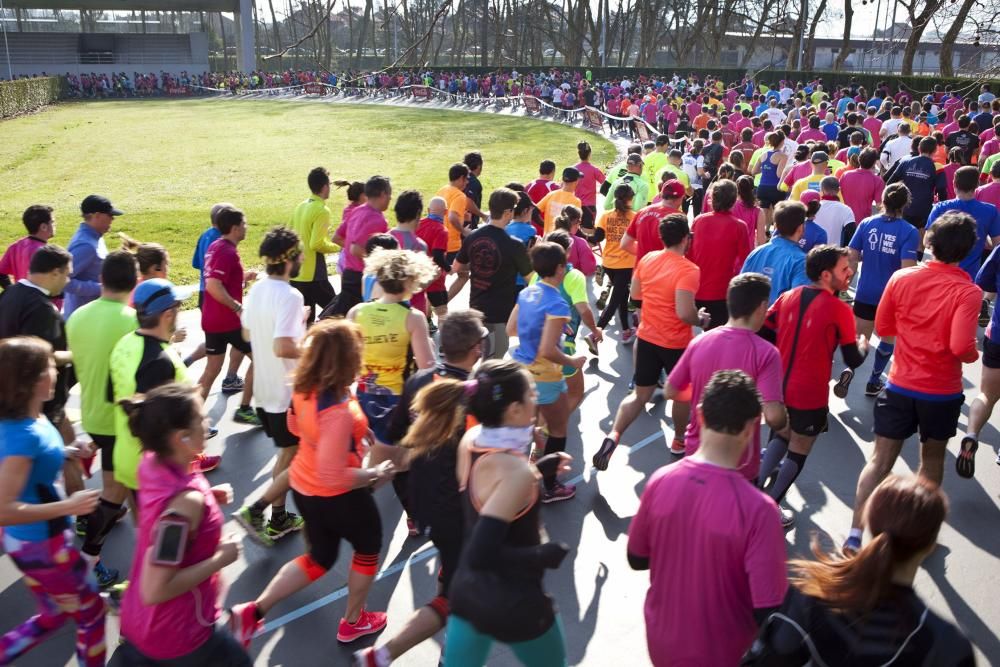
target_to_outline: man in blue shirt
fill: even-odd
[[[769,243],[760,246],[750,253],[741,269],[741,273],[753,272],[763,274],[771,280],[771,291],[768,304],[773,304],[782,293],[795,287],[811,283],[805,272],[805,253],[797,243],[803,234],[807,208],[799,202],[784,201],[778,204],[774,212],[774,221],[776,232]]]
[[[109,199],[99,195],[90,195],[84,199],[80,206],[83,220],[74,234],[67,249],[72,256],[73,272],[65,289],[65,297],[63,315],[67,320],[74,310],[100,297],[101,293],[100,274],[103,261],[107,254],[107,249],[103,237],[110,229],[114,218],[123,214],[121,210],[115,209]]]

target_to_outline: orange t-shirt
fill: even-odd
[[[574,194],[560,189],[551,192],[546,195],[538,202],[537,206],[542,215],[544,223],[544,228],[543,233],[547,234],[553,230],[556,219],[567,205],[572,205],[578,208],[582,207],[581,200]]]
[[[288,415],[288,430],[300,438],[300,444],[289,470],[290,485],[295,491],[310,496],[333,497],[350,491],[354,477],[354,469],[360,468],[367,449],[368,422],[354,395],[337,403],[328,393],[306,395],[294,393]]]
[[[668,250],[650,252],[641,260],[635,270],[633,282],[639,281],[639,293],[632,293],[633,298],[642,300],[642,315],[637,335],[644,341],[669,349],[685,349],[693,338],[692,327],[677,316],[676,307],[676,290],[690,291],[693,296],[698,290],[700,282],[700,269],[694,263],[682,256]]]
[[[615,269],[633,268],[635,264],[635,255],[621,249],[620,242],[636,213],[631,210],[622,213],[613,210],[602,213],[596,225],[605,230],[606,238],[603,245],[602,256],[602,264],[604,268]]]
[[[444,198],[447,206],[444,224],[448,234],[447,252],[455,252],[461,249],[462,243],[462,236],[452,225],[448,219],[450,213],[454,212],[458,216],[460,223],[464,223],[465,219],[468,201],[467,195],[461,190],[449,184],[440,189],[435,195]]]

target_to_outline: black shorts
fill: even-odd
[[[231,346],[247,355],[251,354],[251,347],[249,342],[243,339],[241,330],[219,333],[205,333],[205,351],[207,356],[221,355],[226,354],[227,346]]]
[[[324,308],[320,316],[322,318],[343,317],[356,305],[362,302],[363,278],[362,272],[346,268],[342,273],[341,280],[341,294]]]
[[[101,470],[107,472],[114,472],[113,453],[116,439],[114,435],[88,434],[97,447],[101,454]]]
[[[853,311],[856,317],[863,320],[874,322],[878,305],[874,305],[858,302],[856,299],[853,306]]]
[[[427,298],[432,307],[436,308],[439,307],[446,306],[448,302],[448,295],[446,290],[442,290],[440,291],[426,292]]]
[[[828,407],[805,410],[787,407],[790,429],[794,432],[801,435],[813,437],[817,437],[827,430],[828,413],[829,411]]]
[[[582,206],[582,210],[581,229],[593,230],[595,227],[597,216],[596,206]]]
[[[984,367],[992,369],[1000,369],[1000,344],[991,342],[984,334],[982,346],[983,350],[982,361]]]
[[[267,412],[258,407],[256,411],[265,434],[272,439],[278,448],[283,448],[297,446],[300,439],[289,431],[287,423],[287,412],[277,413],[273,413]]]
[[[460,251],[450,251],[446,252],[445,258],[446,262],[450,267],[454,262],[459,252]]]
[[[328,280],[317,280],[319,281],[301,282],[291,281],[290,284],[302,294],[305,306],[310,307],[316,306],[321,310],[327,307],[336,297],[336,293],[333,287]]]
[[[874,411],[874,431],[876,435],[895,440],[904,440],[918,431],[921,443],[929,439],[947,441],[956,434],[958,422],[965,396],[939,401],[914,398],[887,388],[880,393],[876,400]]]
[[[706,331],[726,324],[729,317],[726,299],[721,300],[696,300],[696,307],[699,309],[705,307],[711,318],[711,319]]]
[[[762,209],[767,209],[771,208],[776,204],[787,199],[788,193],[781,190],[776,186],[759,186],[757,190],[757,197],[760,203]]]
[[[905,215],[902,217],[916,229],[920,231],[925,229],[928,214],[926,213],[922,215]]]
[[[317,564],[328,570],[336,563],[341,539],[347,540],[358,555],[379,555],[382,544],[382,529],[380,517],[371,489],[363,488],[332,497],[308,496],[292,490],[294,501],[305,522],[304,530],[308,546],[308,553]]]
[[[684,349],[674,349],[662,347],[646,341],[641,338],[636,339],[635,383],[637,387],[645,387],[656,386],[660,379],[662,372],[670,373],[683,354]]]

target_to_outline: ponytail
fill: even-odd
[[[573,224],[582,221],[582,213],[580,209],[572,205],[566,205],[553,223],[556,229],[562,229],[569,232]]]
[[[173,433],[191,428],[197,415],[200,394],[197,386],[175,383],[169,383],[155,388],[145,395],[138,394],[118,402],[126,415],[129,429],[133,436],[139,440],[143,450],[151,451],[161,457],[170,455],[170,438]]]
[[[817,214],[820,209],[821,205],[821,201],[818,199],[812,199],[806,206],[806,214],[807,218],[814,218]]]
[[[631,207],[629,202],[633,199],[634,195],[632,188],[626,184],[623,184],[618,186],[614,192],[614,210],[621,214],[625,214]]]
[[[360,200],[360,198],[364,193],[365,184],[358,181],[336,180],[331,184],[339,189],[346,187],[347,191],[346,193],[349,201],[356,203]]]
[[[463,424],[466,404],[466,393],[465,382],[449,379],[440,379],[420,389],[414,400],[412,408],[417,416],[401,442],[402,446],[412,449],[415,456],[422,456],[435,450],[450,440]]]

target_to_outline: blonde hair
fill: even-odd
[[[404,292],[408,283],[412,281],[415,291],[422,289],[437,277],[439,269],[428,255],[408,250],[392,250],[377,248],[365,259],[365,273],[375,276],[380,287],[388,294],[400,294]]]

